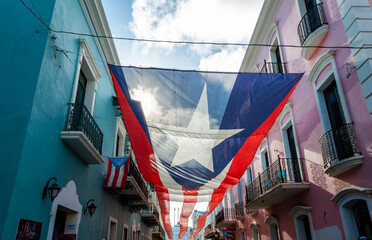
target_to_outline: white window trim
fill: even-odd
[[[124,149],[126,134],[127,133],[123,123],[123,121],[121,117],[116,117],[116,124],[115,139],[114,149],[114,153],[116,153],[117,142],[117,138],[116,136],[119,135],[119,146],[121,150],[118,154],[118,156],[124,156]]]
[[[254,231],[255,229],[258,233],[258,239],[256,240],[260,240],[260,238],[259,225],[254,222],[252,222],[249,224],[249,228],[251,228],[252,232],[252,239],[255,239],[253,238],[254,236]]]
[[[293,207],[289,213],[289,215],[293,217],[295,223],[296,233],[298,239],[302,239],[301,238],[299,230],[298,222],[297,218],[302,215],[306,215],[308,217],[309,221],[310,228],[311,232],[312,240],[316,240],[316,237],[313,226],[311,212],[312,212],[312,208],[311,207],[301,206],[295,206],[294,209]]]
[[[350,123],[351,121],[343,90],[339,75],[337,69],[335,58],[336,50],[329,50],[321,56],[316,62],[313,67],[308,77],[307,81],[312,82],[318,110],[321,123],[322,127],[324,133],[331,130],[331,126],[324,98],[323,91],[330,83],[334,80],[336,84],[341,106],[346,123]],[[321,79],[320,78],[317,84],[316,81],[321,73],[329,64],[331,64],[331,68],[329,72]]]
[[[273,226],[275,223],[277,227],[277,231],[276,235],[278,236],[278,240],[280,240],[280,234],[279,227],[278,218],[273,216],[268,216],[264,221],[268,226],[270,235],[270,239],[274,239],[272,238],[273,234],[271,227],[272,224]]]
[[[86,94],[84,102],[91,115],[93,115],[94,105],[97,86],[99,80],[102,76],[96,63],[86,40],[81,38],[79,41],[79,52],[78,63],[76,69],[72,94],[70,102],[75,104],[75,101],[79,80],[80,73],[82,70],[87,79],[87,85]]]
[[[268,168],[271,164],[271,159],[269,150],[267,142],[267,138],[266,136],[262,142],[261,142],[259,150],[260,149],[261,166],[262,172],[266,170],[266,168]],[[263,167],[266,163],[264,161],[264,157],[265,153],[267,153],[268,159],[269,166],[268,164],[264,170],[264,167]]]
[[[111,216],[109,218],[108,224],[108,228],[107,239],[110,240],[111,240],[111,222],[114,222],[116,227],[115,228],[115,235],[114,239],[118,238],[117,237],[117,230],[118,220],[115,218]]]
[[[125,232],[124,230],[126,229],[127,231],[127,237],[126,235],[127,238],[125,239],[129,240],[128,236],[129,232],[129,226],[127,224],[123,224],[122,233],[122,238],[120,239],[124,240],[125,238],[125,234],[124,236]]]
[[[296,151],[298,159],[301,157],[298,145],[298,142],[296,130],[294,123],[293,114],[293,109],[292,111],[293,104],[292,102],[288,102],[284,107],[278,118],[279,123],[281,131],[281,134],[283,145],[284,154],[286,158],[290,158],[291,156],[288,139],[287,130],[290,126],[292,126],[295,144]],[[287,120],[283,123],[283,119],[289,112],[289,116]],[[304,177],[302,171],[301,172],[301,178],[304,179]],[[299,166],[301,166],[301,161],[299,160]]]
[[[269,51],[270,61],[273,62],[278,62],[276,58],[276,56],[274,52],[276,47],[281,45],[281,43],[278,32],[278,22],[274,22],[271,27],[270,30],[271,32],[269,40],[270,40],[270,46]],[[279,50],[281,58],[281,62],[284,63],[284,57],[283,53],[282,48],[279,47]],[[285,69],[283,69],[283,73],[287,72],[285,70]],[[275,60],[274,58],[275,55]]]
[[[351,187],[345,188],[340,191],[336,194],[334,196],[331,200],[337,204],[339,208],[345,236],[346,239],[355,239],[359,236],[357,232],[355,232],[354,223],[355,225],[354,219],[351,212],[345,206],[348,202],[355,200],[362,200],[366,201],[371,219],[372,219],[372,188]]]

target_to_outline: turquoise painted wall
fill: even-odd
[[[0,47],[1,51],[0,58],[0,80],[1,84],[0,93],[0,167],[1,171],[0,178],[0,236],[4,229],[5,221],[8,211],[19,163],[21,159],[24,141],[30,118],[35,91],[43,57],[47,38],[47,32],[43,26],[30,14],[20,1],[0,1],[0,22],[1,36]],[[38,11],[46,23],[50,23],[55,2],[54,0],[47,1],[33,0],[34,4],[39,6]]]
[[[75,182],[80,203],[84,206],[89,199],[93,198],[98,208],[94,216],[82,215],[79,228],[79,239],[100,239],[107,236],[109,215],[119,220],[117,236],[121,237],[123,224],[132,225],[133,221],[140,222],[140,216],[129,212],[128,206],[121,205],[116,196],[103,192],[103,183],[107,168],[107,162],[101,165],[87,165],[61,141],[60,132],[65,129],[78,58],[79,46],[79,38],[84,38],[88,43],[102,76],[98,83],[93,116],[104,135],[102,154],[105,159],[114,153],[116,118],[112,103],[113,89],[109,76],[93,38],[64,34],[56,34],[49,32],[17,1],[12,1],[5,6],[12,10],[11,18],[17,22],[16,26],[1,23],[1,27],[9,30],[6,48],[1,41],[1,49],[5,49],[5,55],[9,61],[6,65],[11,72],[5,75],[6,69],[1,68],[4,88],[2,88],[1,123],[1,142],[5,144],[4,152],[7,161],[1,161],[1,169],[8,169],[1,178],[1,207],[1,216],[0,229],[1,239],[14,239],[20,217],[43,223],[41,239],[46,239],[50,220],[51,203],[49,198],[41,199],[43,188],[49,178],[57,177],[59,186],[64,187],[71,179]],[[33,4],[44,20],[54,29],[86,33],[91,33],[78,0],[58,0],[53,3],[33,0]],[[149,229],[141,223],[142,232],[149,235]],[[5,186],[4,182],[12,182]],[[31,6],[31,2],[25,1]]]

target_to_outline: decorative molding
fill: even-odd
[[[319,57],[315,63],[314,64],[311,71],[310,72],[307,79],[308,82],[315,82],[316,79],[320,73],[319,69],[320,71],[330,63],[332,62],[332,59],[334,59],[336,52],[336,50],[334,49],[329,49],[329,50]]]
[[[290,210],[289,215],[295,218],[299,215],[303,214],[307,214],[312,212],[312,207],[309,207],[299,205],[294,207]]]
[[[54,227],[58,208],[60,206],[66,209],[68,209],[77,214],[76,231],[76,236],[78,235],[78,231],[82,213],[82,204],[80,204],[79,197],[77,193],[76,188],[75,182],[71,180],[62,189],[52,203],[52,205],[50,215],[50,219],[48,231],[47,240],[51,240],[53,236]]]
[[[343,199],[351,195],[363,195],[371,197],[372,195],[372,188],[354,187],[347,187],[349,188],[345,188],[335,194],[330,200],[338,205],[343,201]]]

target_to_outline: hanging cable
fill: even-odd
[[[102,35],[83,33],[61,30],[57,30],[53,29],[44,22],[31,8],[27,6],[23,0],[19,0],[34,16],[36,18],[50,31],[54,33],[61,34],[65,34],[83,36],[101,38],[106,39],[121,40],[142,42],[157,43],[181,44],[200,45],[206,45],[229,46],[234,46],[257,47],[271,47],[274,46],[270,44],[256,43],[251,43],[217,42],[193,41],[170,40],[150,39],[140,38],[122,37],[118,37]],[[287,44],[280,44],[278,45],[274,45],[275,47],[286,48],[311,48],[334,49],[372,49],[372,46],[348,46],[350,45],[344,46],[320,46],[318,45],[306,46]]]

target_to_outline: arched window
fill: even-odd
[[[248,226],[252,229],[252,236],[253,240],[259,240],[260,238],[259,233],[259,229],[257,224],[253,222]]]
[[[350,188],[346,188],[337,193],[331,200],[336,203],[339,207],[341,217],[343,225],[345,235],[346,239],[356,239],[360,236],[364,236],[368,238],[368,239],[372,239],[372,202],[371,198],[372,194],[372,188],[366,188],[352,187]]]
[[[289,214],[294,218],[296,230],[297,238],[303,240],[311,240],[315,239],[315,234],[313,230],[313,227],[311,215],[312,208],[311,207],[301,206],[296,206],[291,210]]]
[[[265,223],[268,225],[270,236],[270,240],[280,240],[280,236],[279,229],[278,221],[277,217],[269,216],[265,219]]]

